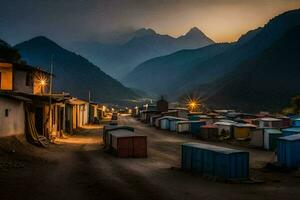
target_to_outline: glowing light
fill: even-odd
[[[46,81],[42,79],[41,81],[40,79],[40,83],[43,87],[44,86],[46,85]]]
[[[198,110],[201,104],[200,105],[200,101],[199,98],[192,98],[188,97],[188,99],[186,101],[186,105],[187,107],[191,112],[196,111]]]

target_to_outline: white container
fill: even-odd
[[[190,132],[190,123],[187,121],[180,121],[176,122],[176,131],[179,133],[185,133]]]

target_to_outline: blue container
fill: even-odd
[[[293,168],[294,167],[300,167],[300,134],[294,134],[296,135],[285,136],[287,137],[282,137],[278,139],[277,152],[277,156],[278,162],[284,166]]]
[[[293,119],[293,126],[296,127],[300,127],[300,118],[297,118]]]
[[[190,131],[192,135],[196,135],[200,133],[200,130],[201,126],[206,125],[206,122],[204,121],[190,121]]]
[[[282,129],[282,134],[283,136],[287,136],[296,134],[300,134],[300,127],[289,127],[291,128]]]
[[[226,180],[233,179],[239,180],[243,179],[247,179],[249,176],[249,154],[248,152],[225,148],[212,145],[196,143],[188,143],[182,145],[182,168],[188,170],[196,171],[204,175],[221,178]]]

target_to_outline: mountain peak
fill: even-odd
[[[157,34],[153,29],[149,28],[140,28],[142,29],[138,29],[135,33],[135,35],[134,33],[135,37],[140,37],[152,35],[156,35]]]
[[[37,36],[35,37],[30,39],[24,42],[28,42],[36,45],[53,46],[60,47],[59,45],[52,40],[48,38],[45,36]]]
[[[204,35],[202,31],[198,28],[196,27],[194,27],[190,29],[185,35]]]

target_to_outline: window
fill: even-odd
[[[32,74],[29,72],[27,72],[26,75],[26,86],[32,86],[33,84],[32,78]]]
[[[9,113],[9,110],[7,109],[5,109],[5,117],[8,117]]]

